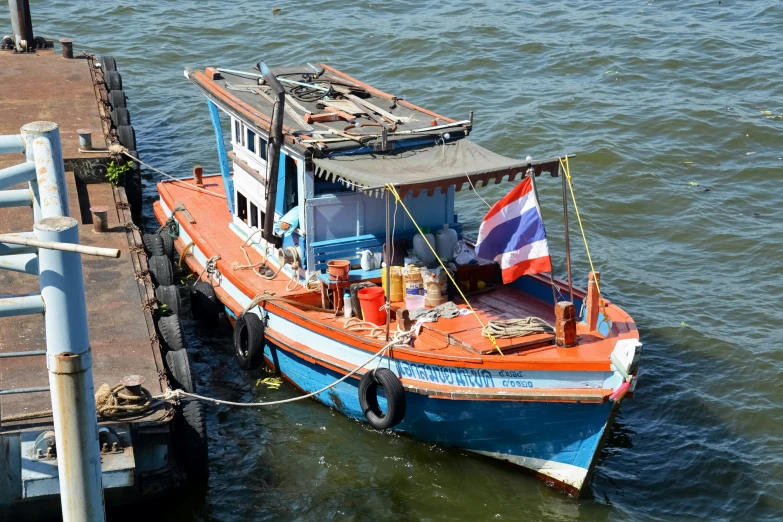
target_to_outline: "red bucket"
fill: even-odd
[[[364,321],[379,325],[385,325],[386,321],[386,311],[384,307],[385,303],[385,292],[382,287],[374,286],[361,289],[357,295],[360,301],[361,308]]]

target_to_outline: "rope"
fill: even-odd
[[[356,374],[360,369],[365,367],[378,357],[382,357],[390,348],[398,345],[403,346],[407,346],[413,335],[413,330],[408,331],[400,331],[396,332],[392,340],[388,343],[365,362],[334,382],[316,391],[300,396],[276,401],[243,403],[223,400],[211,398],[184,391],[180,389],[175,390],[167,389],[164,394],[153,398],[157,399],[172,400],[178,400],[184,397],[187,397],[215,404],[236,407],[251,407],[274,406],[303,400],[317,395],[336,386],[350,377]]]
[[[554,328],[544,320],[537,317],[529,317],[521,319],[495,320],[488,322],[484,335],[485,337],[489,331],[495,338],[506,338],[521,337],[543,333],[554,333]]]
[[[331,313],[334,311],[313,305],[311,305],[283,297],[279,297],[272,293],[264,290],[264,292],[255,296],[249,305],[244,309],[240,315],[248,312],[261,303],[271,301],[278,301],[298,307],[304,310]]]
[[[214,275],[217,271],[217,267],[216,262],[220,259],[220,255],[214,255],[208,259],[206,264],[204,268],[197,278],[197,281],[200,281],[205,272],[208,274],[210,281]]]
[[[568,182],[569,188],[578,222],[592,273],[595,274],[595,270],[587,241],[585,232],[577,204],[571,178],[568,160],[568,156],[565,156],[565,163],[561,157],[559,161]],[[602,298],[599,281],[597,278],[594,278],[599,299],[599,306],[604,309],[604,317],[607,318],[608,316],[605,309],[605,304]]]
[[[387,184],[386,188],[392,192],[396,199],[401,205],[415,226],[419,233],[435,256],[439,263],[443,268],[447,275],[462,298],[476,318],[482,328],[483,333],[488,337],[494,347],[502,357],[503,354],[494,337],[491,333],[487,332],[486,326],[470,303],[457,282],[438,255],[436,251],[430,243],[400,197],[396,189],[391,184]]]
[[[185,247],[180,255],[178,263],[179,268],[181,268],[186,257],[189,252],[194,246],[194,242],[189,242]]]
[[[175,239],[179,237],[179,225],[174,216],[176,212],[180,211],[184,211],[187,209],[182,206],[176,206],[171,212],[170,216],[163,225],[156,230],[156,234],[158,234],[162,231],[167,229],[167,232],[172,239]]]
[[[225,200],[227,196],[192,185],[180,179],[174,177],[144,162],[138,158],[131,155],[126,148],[119,145],[112,145],[109,150],[110,152],[117,153],[122,153],[134,161],[135,161],[173,181],[184,185],[191,189],[212,195]]]
[[[149,410],[151,406],[151,395],[146,389],[141,388],[142,396],[137,396],[122,392],[125,388],[122,384],[118,384],[114,388],[110,388],[109,385],[104,383],[95,394],[96,408],[99,417],[106,418],[115,418],[143,413]]]

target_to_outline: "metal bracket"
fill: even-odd
[[[40,433],[36,439],[34,446],[34,458],[37,460],[53,460],[57,458],[55,435],[55,431],[46,431]]]

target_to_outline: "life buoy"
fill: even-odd
[[[242,369],[249,370],[256,368],[261,364],[263,360],[265,341],[265,326],[263,320],[255,314],[251,313],[244,313],[237,318],[234,329],[234,340],[235,354],[238,364]]]
[[[397,425],[403,420],[406,410],[406,399],[404,389],[401,382],[395,374],[387,368],[379,368],[367,372],[363,375],[359,387],[359,399],[362,410],[369,424],[376,429],[383,430],[391,428]],[[379,405],[377,392],[378,385],[382,386],[385,393],[387,405],[385,415]]]

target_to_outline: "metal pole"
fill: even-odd
[[[35,49],[33,31],[29,4],[28,0],[8,0],[14,41],[16,51],[31,52]]]
[[[391,258],[392,247],[391,243],[390,220],[390,192],[387,188],[385,192],[386,222],[386,247],[384,253],[386,268],[385,278],[386,282],[386,341],[389,342],[390,320],[390,302],[390,292],[391,288],[390,283],[390,274],[393,261]]]
[[[36,181],[31,183],[31,189],[33,193],[33,208],[41,213],[35,216],[36,223],[41,217],[69,216],[69,211],[64,165],[61,146],[59,127],[55,122],[40,121],[24,125],[21,129],[21,134],[25,142],[28,161],[33,161],[36,169]]]
[[[568,218],[568,203],[566,191],[566,177],[561,167],[558,168],[562,183],[562,196],[563,204],[565,240],[565,246],[567,266],[567,271],[568,293],[570,302],[574,303],[573,293],[570,248],[570,240]]]
[[[265,221],[263,225],[263,237],[267,242],[271,241],[275,216],[275,208],[277,192],[279,161],[283,138],[283,124],[285,101],[285,90],[274,74],[269,69],[264,62],[258,62],[258,67],[267,83],[272,89],[275,95],[275,100],[269,139],[270,146],[267,161],[267,175]]]
[[[44,318],[47,343],[47,361],[56,441],[62,514],[64,522],[101,522],[105,520],[97,420],[84,288],[81,257],[78,253],[41,249],[39,255],[41,292],[46,308]],[[60,243],[79,243],[78,222],[71,217],[47,217],[37,222],[34,227],[36,237],[42,240]]]
[[[529,167],[525,174],[531,179],[531,183],[535,196],[537,205],[540,205],[536,182],[535,177],[535,172],[533,168]],[[552,269],[550,269],[550,282],[552,291],[553,299],[553,306],[557,305],[557,292],[555,286],[554,275],[553,277]],[[532,158],[528,156],[527,160],[530,161]]]

